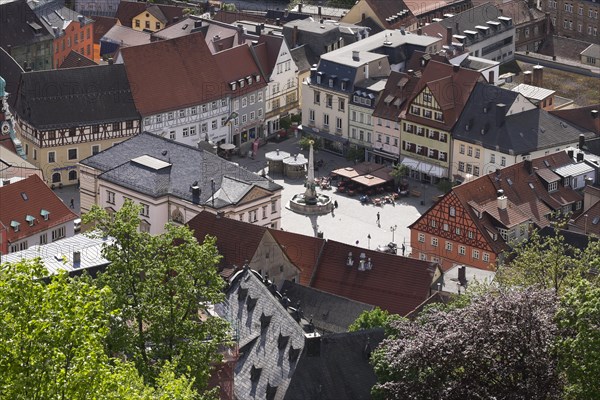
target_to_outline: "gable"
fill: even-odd
[[[241,205],[253,202],[255,200],[271,196],[270,192],[264,189],[260,188],[256,186],[253,186],[253,187],[247,194],[242,197],[238,203],[238,205]]]

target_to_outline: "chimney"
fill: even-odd
[[[294,25],[292,33],[292,48],[296,48],[297,44],[298,28],[298,26],[296,25]]]
[[[592,186],[594,181],[595,180],[591,177],[586,176],[585,178],[584,176],[584,180],[585,186]]]
[[[179,17],[178,16],[174,16],[173,19],[173,23],[175,23],[179,21]]]
[[[465,287],[467,282],[466,277],[466,268],[464,265],[458,267],[458,280],[461,286]]]
[[[114,64],[114,60],[111,56],[109,59],[108,57],[108,63],[109,65],[113,65]]]
[[[73,254],[73,265],[79,265],[81,262],[81,252],[79,251],[74,251]]]
[[[577,153],[577,157],[576,159],[578,163],[584,161],[584,154],[583,152],[579,152]]]
[[[299,3],[298,6],[298,13],[302,13],[302,8],[303,4],[301,3]]]
[[[547,12],[545,14],[545,33],[546,35],[550,35],[551,33],[551,26],[552,26],[550,14],[551,13]]]
[[[504,191],[501,189],[500,188],[497,192],[497,205],[500,210],[505,210],[507,207],[507,198],[504,194]]]
[[[280,18],[276,18],[276,26],[281,26],[281,22]]]
[[[255,32],[257,36],[260,36],[261,34],[261,24],[257,24],[255,27]],[[294,45],[293,47],[295,47]]]
[[[355,61],[360,61],[359,52],[360,51],[352,51],[352,59]]]
[[[418,36],[422,35],[423,31],[422,32],[422,27],[419,26],[417,30],[417,35],[420,35]]]
[[[318,13],[319,19],[322,15],[322,7],[320,6],[318,6]]]
[[[533,172],[532,161],[528,159],[524,160],[524,166],[528,174],[531,175]]]
[[[580,134],[579,137],[579,141],[578,148],[582,151],[585,145],[585,136],[584,134]]]
[[[194,29],[197,29],[202,27],[202,21],[200,20],[196,21],[194,21]]]
[[[591,113],[591,118],[593,119],[597,119],[598,117],[598,110],[591,110],[590,115]]]
[[[543,83],[543,69],[544,67],[540,65],[537,65],[533,67],[533,85],[535,86],[542,87]]]
[[[459,72],[460,68],[460,66],[458,65],[453,65],[453,72],[455,73]]]
[[[573,159],[574,155],[574,151],[570,149],[570,150],[567,151],[568,155],[570,159]]]
[[[455,31],[457,35],[460,35],[459,24],[458,22],[455,22]]]
[[[524,80],[523,82],[524,84],[531,85],[532,83],[532,72],[530,71],[526,71],[524,72],[523,73]]]
[[[490,70],[488,76],[488,81],[490,84],[494,84],[495,78],[494,74],[496,73],[492,70]]]
[[[496,103],[496,123],[498,127],[500,127],[504,124],[504,120],[506,112],[506,105],[502,103],[498,103],[497,105]]]
[[[82,15],[78,15],[77,17],[81,27],[82,26],[85,24],[85,17]]]
[[[453,32],[452,27],[447,27],[446,30],[446,44],[447,46],[451,46],[452,44],[452,38]]]

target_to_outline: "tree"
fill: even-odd
[[[388,336],[391,323],[401,318],[398,314],[390,314],[387,310],[382,310],[376,306],[373,310],[363,311],[349,327],[347,331],[351,332],[381,327],[385,329],[386,333],[386,336]]]
[[[420,316],[416,321],[398,320],[391,324],[396,332],[395,337],[384,340],[371,359],[379,381],[373,389],[373,397],[381,399],[511,399],[518,393],[518,398],[537,399],[559,399],[561,394],[561,381],[556,367],[557,362],[553,347],[557,329],[554,319],[556,308],[556,298],[551,291],[527,289],[523,290],[502,290],[482,296],[474,296],[467,306],[448,311],[433,310]]]
[[[565,393],[565,399],[587,399],[591,400],[600,398],[600,343],[600,288],[593,285],[587,280],[581,279],[561,297],[559,309],[557,315],[557,320],[560,331],[558,336],[557,347],[560,358],[560,368],[565,374],[567,382]]]
[[[402,164],[395,164],[390,174],[394,179],[395,185],[399,185],[406,176],[408,176],[410,170],[409,169],[406,165]]]
[[[119,316],[111,319],[108,346],[110,352],[127,355],[133,359],[141,375],[149,382],[154,382],[163,366],[168,362],[176,361],[175,371],[180,375],[188,372],[194,380],[196,389],[203,392],[208,381],[211,364],[221,360],[217,348],[227,340],[228,324],[220,318],[212,316],[207,309],[210,305],[221,301],[224,282],[217,273],[216,264],[220,257],[216,248],[214,238],[208,238],[200,245],[187,227],[167,224],[164,233],[154,236],[138,230],[140,208],[128,200],[120,210],[111,215],[96,206],[83,218],[85,223],[93,223],[100,235],[113,238],[114,242],[103,248],[103,255],[110,263],[105,272],[99,275],[97,281],[99,286],[111,289],[110,308],[121,310]]]
[[[190,390],[192,382],[184,374],[177,379],[171,379],[172,365],[168,365],[160,372],[157,389],[146,385],[133,364],[109,357],[105,351],[105,341],[109,328],[109,316],[116,313],[105,308],[110,291],[106,289],[99,289],[84,279],[70,279],[65,271],[46,279],[47,271],[37,259],[3,264],[0,268],[0,369],[0,399],[67,399],[74,400],[94,398],[99,399],[155,399],[164,398],[186,400],[195,398],[194,392]]]
[[[592,267],[600,267],[598,240],[590,239],[587,246],[583,251],[567,243],[560,231],[562,224],[558,222],[553,235],[542,237],[537,230],[533,231],[528,240],[514,245],[512,253],[507,256],[508,261],[500,267],[495,280],[505,285],[534,286],[547,289],[551,289],[558,293],[577,282],[582,275],[587,275]]]
[[[298,142],[298,144],[302,150],[309,150],[310,146],[310,142],[312,141],[313,145],[313,150],[319,150],[321,142],[317,139],[310,135],[303,135]]]

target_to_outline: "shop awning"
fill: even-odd
[[[417,171],[433,176],[440,178],[446,178],[448,175],[448,169],[437,165],[428,163],[418,160],[407,157],[404,157],[401,162],[401,164],[405,165],[411,169]]]
[[[341,143],[345,143],[348,141],[345,137],[321,131],[322,130],[316,130],[310,127],[302,125],[298,125],[298,129],[310,135],[321,137],[324,139],[332,141]]]
[[[366,175],[357,176],[353,178],[352,177],[352,181],[356,182],[362,185],[370,187],[376,186],[382,184],[386,182],[386,180],[380,178],[373,175],[368,174]]]

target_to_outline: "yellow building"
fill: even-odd
[[[22,144],[28,161],[43,171],[48,184],[65,185],[77,184],[79,180],[77,165],[79,161],[139,133],[140,127],[140,118],[135,108],[124,67],[117,64],[32,72],[22,74],[15,107],[15,131]]]
[[[143,31],[141,30],[153,32],[163,29],[168,24],[168,19],[158,6],[154,5],[153,6],[149,6],[146,10],[133,17],[132,22],[132,28],[136,30]]]

